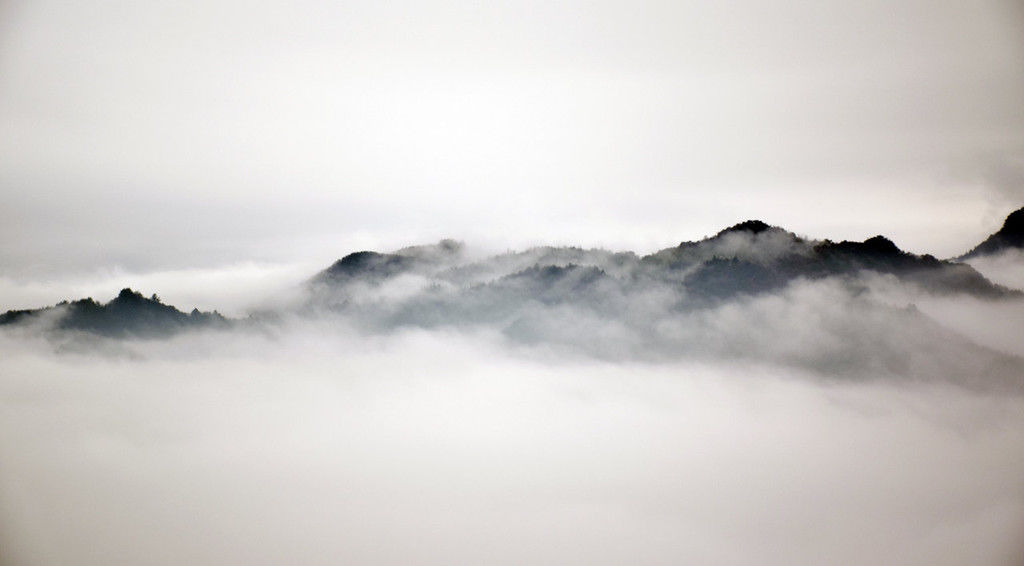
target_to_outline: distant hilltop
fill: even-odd
[[[155,294],[148,298],[130,288],[125,288],[113,299],[106,303],[100,303],[91,298],[87,298],[69,302],[65,301],[51,307],[26,310],[12,310],[0,315],[0,325],[30,322],[52,317],[52,329],[80,331],[109,336],[163,336],[188,328],[211,327],[226,327],[230,321],[216,312],[201,312],[196,309],[187,314],[170,305],[163,304]]]
[[[1024,249],[1024,206],[1009,215],[1000,230],[990,236],[984,241],[967,253],[956,259],[963,260],[999,253],[1011,249]]]

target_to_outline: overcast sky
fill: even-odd
[[[861,239],[884,232],[905,249],[946,257],[964,252],[998,227],[1006,213],[1024,204],[1024,14],[1016,0],[808,2],[389,2],[58,2],[13,0],[0,4],[0,275],[25,278],[109,268],[140,270],[203,268],[242,261],[320,261],[360,248],[390,248],[449,236],[500,249],[538,243],[569,243],[648,251],[705,235],[754,216],[814,238]]]

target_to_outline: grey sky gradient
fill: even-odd
[[[360,247],[390,248],[451,236],[499,249],[535,243],[598,245],[647,251],[706,234],[753,216],[814,237],[862,239],[883,232],[911,251],[949,256],[967,251],[1024,201],[1024,16],[1016,1],[706,2],[479,3],[217,2],[3,2],[0,14],[0,271],[6,277],[40,277],[102,269],[152,270],[211,267],[239,261],[323,261]]]

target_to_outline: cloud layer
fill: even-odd
[[[678,279],[644,276],[636,255],[567,248],[540,248],[488,258],[451,242],[346,258],[289,297],[276,314],[225,328],[187,331],[162,339],[115,339],[86,333],[41,331],[49,321],[0,331],[0,380],[0,564],[280,564],[621,563],[1017,565],[1024,550],[1024,398],[1020,384],[1024,299],[943,292],[882,272],[795,280],[779,288],[686,305],[684,281],[703,260],[769,263],[807,250],[768,231],[764,238],[729,234],[703,248],[682,247],[660,261],[679,262]]]
[[[299,322],[274,334],[192,333],[164,341],[121,341],[102,351],[66,349],[55,357],[50,344],[6,333],[0,339],[5,361],[0,398],[0,510],[5,564],[278,564],[283,562],[379,564],[514,563],[678,564],[680,560],[724,564],[1011,564],[1018,560],[1024,523],[1024,404],[1018,396],[994,397],[934,384],[822,382],[813,375],[769,364],[738,361],[613,362],[509,351],[505,341],[481,333],[411,330],[376,338],[335,324]]]

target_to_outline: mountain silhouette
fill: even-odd
[[[904,251],[881,234],[862,241],[813,240],[760,220],[746,220],[697,241],[687,241],[646,255],[576,247],[543,246],[488,257],[466,254],[463,245],[452,240],[387,252],[359,251],[346,255],[307,280],[301,299],[286,311],[255,313],[243,320],[230,320],[215,312],[185,312],[126,287],[106,304],[88,298],[39,309],[9,311],[0,316],[0,325],[25,327],[46,334],[73,332],[116,338],[159,338],[194,329],[258,327],[286,323],[290,316],[326,318],[357,331],[378,335],[402,329],[458,329],[500,336],[516,344],[581,353],[601,359],[677,359],[682,355],[699,359],[769,360],[832,376],[866,377],[884,375],[947,380],[977,388],[1024,389],[1020,379],[1024,360],[976,345],[911,307],[894,305],[875,291],[900,286],[912,298],[922,293],[989,300],[1023,297],[1024,293],[993,284],[969,265]]]
[[[975,388],[1020,391],[1022,359],[982,347],[949,330],[915,308],[891,305],[870,291],[878,278],[925,293],[993,300],[1024,296],[1022,292],[995,285],[968,265],[905,252],[883,235],[860,241],[812,240],[759,220],[747,220],[698,241],[690,241],[646,255],[573,247],[541,247],[469,260],[426,246],[387,253],[359,252],[348,255],[308,281],[309,310],[318,315],[332,313],[365,332],[387,332],[402,328],[494,330],[514,343],[580,352],[601,359],[673,359],[681,356],[742,360],[773,360],[829,375],[855,378],[881,375],[945,379]],[[808,336],[794,341],[779,336]],[[408,251],[430,249],[429,255]],[[802,345],[820,339],[814,348]]]
[[[1009,214],[1000,230],[993,234],[973,249],[957,259],[964,260],[976,257],[994,254],[1010,249],[1024,249],[1024,207]]]
[[[687,241],[648,255],[571,247],[540,247],[483,258],[466,258],[462,243],[450,240],[388,252],[362,251],[348,254],[308,280],[306,312],[330,311],[347,313],[372,326],[435,325],[494,322],[521,329],[530,328],[528,320],[535,309],[579,308],[602,319],[635,319],[655,298],[663,312],[683,312],[712,307],[727,301],[779,291],[800,280],[855,280],[865,274],[881,275],[935,294],[964,294],[984,298],[1018,296],[1022,293],[992,283],[968,265],[905,252],[882,235],[859,242],[808,239],[759,220],[746,220],[699,241]],[[105,305],[88,298],[40,309],[12,310],[0,316],[0,325],[49,320],[53,329],[85,331],[107,336],[164,336],[192,328],[224,327],[234,323],[215,312],[183,311],[127,288]],[[1010,242],[1024,214],[1018,210],[996,236]]]
[[[54,306],[29,310],[12,310],[0,315],[0,324],[27,323],[52,315],[54,319],[53,329],[83,331],[111,337],[137,336],[146,337],[162,337],[190,328],[211,327],[228,327],[230,321],[216,312],[201,312],[196,309],[187,314],[169,305],[163,304],[155,294],[150,299],[129,288],[125,288],[112,300],[104,304],[89,298],[69,302],[65,301]]]
[[[461,264],[451,261],[458,256],[452,243],[382,253],[365,251],[349,254],[309,281],[313,295],[337,306],[351,302],[351,294],[344,291],[351,285],[375,288],[400,275],[417,275],[440,285],[465,289],[465,296],[485,296],[484,286],[498,299],[574,302],[586,298],[589,286],[617,287],[616,292],[625,295],[657,283],[683,291],[689,304],[698,305],[777,290],[798,279],[817,279],[854,276],[868,272],[891,276],[933,293],[964,293],[981,297],[995,298],[1020,293],[992,283],[969,265],[909,253],[899,249],[891,240],[879,235],[860,242],[813,241],[759,220],[747,220],[700,241],[689,241],[642,257],[635,254],[573,248],[542,247]],[[579,276],[570,288],[560,288],[564,281]]]
[[[410,271],[420,271],[444,265],[458,259],[463,251],[463,244],[454,240],[446,239],[435,245],[417,246],[407,247],[392,253],[381,253],[373,251],[363,251],[351,253],[340,259],[316,276],[313,281],[317,283],[336,284],[354,281],[377,282]]]

